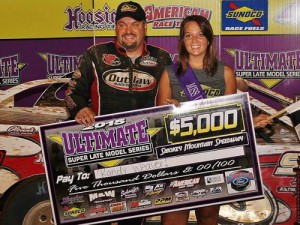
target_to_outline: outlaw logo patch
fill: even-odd
[[[139,71],[133,71],[133,75],[132,79],[129,78],[129,74],[128,70],[108,70],[110,71],[106,71],[103,75],[103,79],[106,84],[113,88],[124,91],[129,91],[129,85],[131,81],[132,83],[132,90],[135,91],[141,92],[142,91],[148,91],[153,89],[156,85],[156,80],[152,75]]]

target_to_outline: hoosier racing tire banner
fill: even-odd
[[[182,103],[180,107],[170,105],[150,108],[96,117],[96,123],[88,128],[73,121],[69,121],[40,126],[40,135],[45,162],[46,173],[53,215],[56,224],[93,224],[111,221],[116,221],[127,218],[154,215],[182,209],[189,209],[209,205],[230,203],[236,201],[245,201],[263,198],[263,189],[258,161],[256,145],[248,93],[233,95]]]

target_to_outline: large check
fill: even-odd
[[[233,95],[184,103],[179,107],[169,105],[96,117],[96,123],[88,128],[78,124],[74,121],[70,121],[40,126],[40,134],[45,163],[51,203],[56,224],[92,224],[110,221],[116,221],[126,218],[156,215],[166,212],[182,209],[191,209],[197,207],[263,198],[263,191],[248,93]]]

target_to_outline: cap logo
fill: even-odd
[[[127,11],[131,12],[135,12],[137,9],[137,7],[133,5],[123,5],[121,9],[122,12],[127,12]]]

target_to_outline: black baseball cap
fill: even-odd
[[[130,17],[138,21],[146,21],[146,17],[144,9],[142,8],[140,4],[137,3],[132,1],[127,1],[129,2],[124,2],[119,5],[117,9],[115,21],[117,22],[120,19],[124,17]]]

